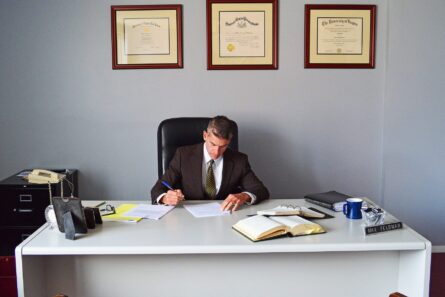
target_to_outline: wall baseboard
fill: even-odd
[[[441,245],[443,246],[432,246],[432,252],[435,253],[445,253],[445,245]]]

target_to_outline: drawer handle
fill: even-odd
[[[21,234],[22,241],[23,241],[28,238],[31,234]]]
[[[22,194],[20,195],[19,196],[19,201],[22,202],[32,202],[32,195],[28,194]]]
[[[33,209],[18,209],[18,212],[21,213],[29,213],[33,212]]]

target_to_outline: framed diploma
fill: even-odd
[[[278,69],[278,0],[207,0],[207,57],[209,70],[220,70],[229,69],[233,70],[256,69]]]
[[[182,49],[182,5],[132,5],[130,6],[111,6],[112,28],[112,69],[119,69],[169,68],[183,68]]]
[[[305,68],[375,68],[375,29],[376,5],[331,5],[305,4]]]

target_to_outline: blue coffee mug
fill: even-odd
[[[346,216],[347,218],[352,219],[361,219],[362,217],[361,211],[363,200],[364,199],[358,198],[350,198],[346,199],[346,204],[343,205],[343,212]]]

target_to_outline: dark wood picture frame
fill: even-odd
[[[375,68],[375,51],[376,19],[376,5],[331,4],[305,4],[305,68]],[[361,31],[357,30],[355,31],[361,33],[361,53],[354,52],[350,54],[342,52],[342,49],[339,45],[336,53],[330,53],[327,51],[319,55],[319,48],[320,34],[318,26],[319,20],[317,19],[317,25],[314,29],[315,18],[339,19],[347,20],[357,19],[360,21]],[[326,38],[326,44],[333,47],[338,40]],[[369,19],[366,17],[361,17],[361,14],[365,15],[369,11]],[[321,16],[313,16],[312,13],[319,13]],[[342,38],[341,33],[337,33],[338,37]],[[332,12],[333,16],[325,11]],[[334,16],[338,11],[338,17]],[[335,32],[333,27],[331,32]],[[352,15],[348,16],[349,12]],[[358,46],[358,39],[356,43]]]
[[[112,60],[112,69],[145,69],[168,68],[183,68],[183,53],[182,30],[182,5],[117,5],[111,7]],[[144,25],[155,25],[159,28],[160,26],[151,20],[161,20],[165,23],[167,21],[167,32],[163,31],[164,43],[163,42],[164,50],[168,47],[168,53],[151,53],[149,48],[144,50],[148,53],[124,54],[124,45],[130,42],[124,40],[126,34],[131,35],[125,31],[125,25],[121,24],[121,20],[134,20],[140,17],[135,18],[133,14],[143,15],[145,13],[151,17],[145,19]],[[148,40],[156,40],[151,42],[155,43],[160,35],[142,36],[141,32],[141,39],[144,38],[144,43]],[[144,15],[139,19],[144,21]],[[172,21],[177,26],[171,26]],[[118,17],[119,12],[124,15]],[[153,34],[146,31],[144,34]],[[164,46],[167,42],[168,46]]]
[[[273,70],[278,69],[278,0],[207,0],[207,70]],[[264,41],[263,50],[264,56],[251,56],[235,55],[223,57],[220,55],[221,29],[220,22],[222,13],[230,14],[235,12],[250,13],[264,13],[264,33],[262,37]],[[254,25],[259,24],[251,21],[244,17],[237,17],[230,24],[226,22],[226,26],[241,20],[248,26],[248,24]],[[214,11],[212,10],[214,5],[219,17],[217,21],[213,16]],[[249,9],[245,8],[241,11],[235,9],[236,5],[242,5],[242,7],[249,7]],[[214,27],[217,26],[218,30],[215,32]],[[262,9],[267,6],[271,8]],[[214,44],[216,39],[218,45]],[[231,44],[228,45],[229,52]],[[218,12],[218,7],[221,8]],[[216,56],[215,52],[219,53]],[[236,25],[243,25],[239,23]]]

